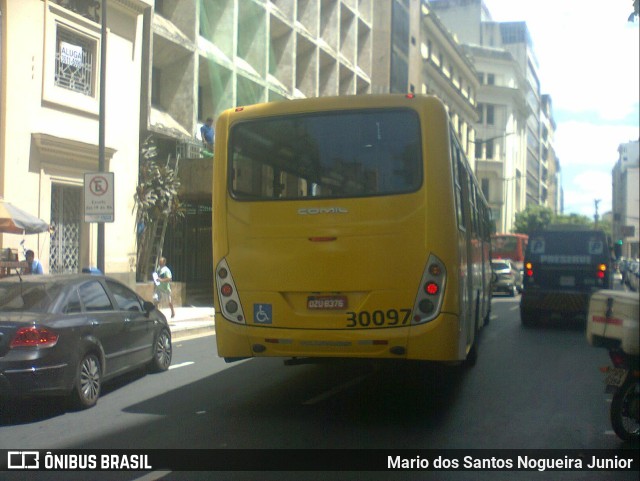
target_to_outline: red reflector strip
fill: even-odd
[[[337,240],[337,237],[311,237],[310,236],[309,241],[314,242],[329,242]]]
[[[623,320],[615,318],[608,318],[600,316],[592,316],[592,322],[596,323],[609,324],[613,325],[622,326],[623,324]]]

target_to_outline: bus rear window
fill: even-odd
[[[243,122],[233,126],[230,135],[230,169],[229,189],[232,196],[239,200],[276,200],[316,198],[337,198],[371,196],[406,193],[416,191],[422,183],[422,169],[419,119],[415,112],[408,110],[365,110],[367,111],[312,114],[270,118]]]

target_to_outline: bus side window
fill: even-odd
[[[454,184],[454,189],[456,213],[457,221],[459,229],[463,230],[465,229],[464,214],[464,208],[462,200],[462,187],[460,181],[460,174],[459,151],[453,139],[453,133],[451,133],[451,142],[450,146],[451,154],[451,160]]]

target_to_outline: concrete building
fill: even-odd
[[[188,283],[192,291],[200,286],[209,291],[212,277],[211,222],[211,158],[202,157],[199,129],[207,117],[216,118],[223,110],[236,106],[276,100],[321,96],[366,94],[372,91],[374,4],[374,0],[281,0],[259,1],[233,0],[203,2],[194,0],[156,0],[154,13],[146,16],[152,35],[150,50],[151,65],[143,82],[142,131],[155,139],[160,158],[180,157],[179,169],[182,186],[180,197],[186,208],[186,216],[173,226],[165,239],[164,254],[170,261],[175,276]]]
[[[101,58],[101,2],[85,2],[65,0],[0,0],[0,37],[2,57],[0,61],[0,194],[4,199],[51,224],[51,233],[26,236],[0,233],[0,247],[16,249],[22,258],[21,240],[42,261],[46,272],[79,272],[83,267],[96,266],[96,225],[84,222],[83,199],[84,173],[98,171],[100,67],[106,65],[106,97],[105,170],[115,173],[114,192],[114,222],[105,224],[105,271],[133,285],[136,247],[132,209],[138,169],[141,71],[146,60],[143,55],[144,33],[142,13],[151,9],[153,0],[109,0],[107,14],[107,58]]]
[[[562,191],[560,171],[560,163],[555,150],[555,143],[554,138],[556,130],[556,125],[553,113],[551,95],[544,94],[541,98],[541,199],[544,199],[544,203],[553,210],[554,214],[560,214],[563,212],[562,201]]]
[[[473,167],[475,155],[476,92],[479,85],[474,67],[454,37],[431,11],[428,4],[421,0],[387,0],[374,2],[374,59],[372,71],[372,93],[411,93],[437,95],[446,105],[454,127],[463,148]]]
[[[612,187],[613,233],[614,241],[623,240],[622,253],[626,258],[638,258],[639,252],[640,227],[639,223],[640,211],[640,163],[639,146],[640,142],[636,140],[621,144],[618,149],[619,157],[612,171]]]
[[[478,104],[482,106],[482,114],[488,117],[495,114],[496,107],[511,109],[510,104],[520,109],[524,98],[528,112],[524,131],[519,123],[516,133],[502,130],[505,140],[512,135],[518,136],[514,142],[505,143],[504,148],[516,149],[509,156],[518,164],[521,155],[525,154],[525,162],[518,178],[516,167],[506,166],[504,171],[515,173],[514,181],[510,175],[502,176],[505,182],[524,182],[524,185],[505,187],[500,216],[496,220],[498,229],[509,229],[513,224],[513,214],[518,211],[509,209],[509,205],[524,209],[529,204],[549,205],[548,198],[549,167],[547,160],[542,159],[543,146],[541,140],[543,130],[541,86],[538,76],[538,64],[529,32],[525,22],[494,22],[482,0],[430,0],[431,7],[446,26],[458,36],[461,43],[472,49],[482,48],[499,50],[510,55],[512,64],[519,69],[519,82],[511,84],[512,91],[504,90],[505,97],[496,98],[497,91],[489,86],[491,68],[504,69],[505,57],[493,54],[497,64],[492,68],[488,50],[485,58],[480,55],[474,58],[482,58],[483,66],[475,68],[488,75],[484,80],[486,87],[478,90]],[[496,171],[489,171],[486,178],[496,180]],[[478,139],[485,135],[478,126]],[[516,90],[520,97],[514,102],[513,95]],[[478,170],[478,177],[486,176],[483,171]],[[557,179],[552,182],[557,186]],[[524,200],[520,197],[523,192]]]
[[[466,50],[476,67],[481,84],[478,91],[478,106],[479,118],[477,126],[476,156],[477,176],[484,194],[490,205],[492,219],[495,225],[496,232],[512,232],[516,212],[522,211],[526,205],[526,168],[527,148],[526,144],[527,120],[531,113],[531,109],[524,96],[522,87],[526,82],[510,52],[492,47],[466,46]]]

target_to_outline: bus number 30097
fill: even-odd
[[[366,311],[355,312],[351,311],[346,312],[347,318],[347,323],[346,327],[376,327],[402,325],[406,325],[410,323],[411,313],[411,309],[399,309],[401,310],[391,309],[386,311],[380,310],[376,310],[372,312]]]

